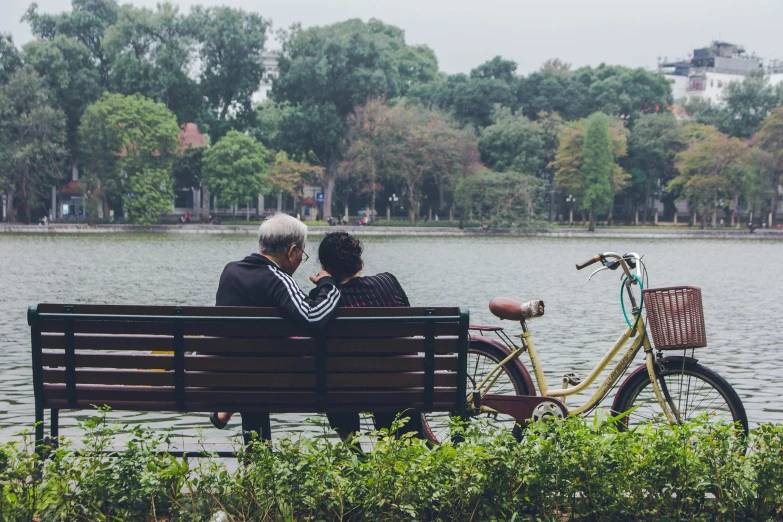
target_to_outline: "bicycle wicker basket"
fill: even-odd
[[[701,292],[699,288],[687,286],[655,288],[643,290],[648,322],[654,343],[658,350],[668,350],[705,347],[707,343],[702,304]]]

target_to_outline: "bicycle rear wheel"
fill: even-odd
[[[743,404],[736,392],[726,380],[713,371],[687,358],[674,357],[663,359],[658,380],[660,386],[665,385],[672,402],[678,411],[681,421],[686,422],[706,413],[709,421],[739,423],[746,435],[748,431],[748,420]],[[626,413],[633,408],[638,409],[623,417],[621,426],[630,427],[646,424],[669,424],[657,400],[647,371],[640,371],[632,375],[621,387],[613,404],[614,415]]]
[[[508,356],[508,351],[491,343],[476,340],[472,340],[468,352],[468,361],[467,390],[469,394],[481,380],[500,362]],[[488,391],[492,394],[529,395],[535,392],[528,389],[527,383],[518,367],[512,361],[504,366],[498,379]],[[445,413],[427,413],[422,415],[422,422],[425,434],[431,443],[438,444],[451,438],[450,417]],[[501,414],[483,414],[471,419],[482,418],[487,419],[490,430],[499,429],[510,430],[518,440],[521,439],[521,429],[512,416]]]

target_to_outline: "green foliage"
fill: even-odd
[[[27,67],[36,71],[45,81],[49,90],[53,93],[57,104],[65,112],[67,127],[67,144],[69,152],[74,160],[78,153],[78,127],[86,107],[99,98],[101,93],[99,73],[93,62],[88,48],[76,38],[59,34],[51,40],[35,40],[24,46],[24,59]]]
[[[203,155],[203,181],[208,186],[211,193],[217,196],[219,200],[231,204],[242,204],[265,192],[267,188],[266,183],[268,172],[267,152],[264,146],[253,138],[236,131],[230,131]]]
[[[51,186],[58,182],[63,172],[61,163],[65,152],[63,145],[65,138],[65,118],[62,112],[54,106],[50,92],[45,87],[43,81],[36,73],[17,68],[5,85],[0,85],[0,188],[11,195],[10,218],[14,220],[14,191],[18,190],[17,196],[24,206],[27,224],[31,222],[31,210],[40,204],[39,197],[49,193]]]
[[[202,94],[208,99],[210,113],[207,122],[213,143],[232,127],[227,119],[231,109],[239,120],[252,115],[251,96],[258,88],[264,72],[261,57],[271,22],[254,13],[248,13],[242,10],[228,7],[203,8],[196,6],[192,11],[189,21],[199,43],[199,56],[202,66],[199,86]]]
[[[582,208],[590,211],[591,216],[607,211],[612,201],[612,190],[611,181],[614,159],[611,148],[611,140],[609,132],[609,119],[604,113],[596,113],[587,120],[583,145],[583,159],[582,168],[585,178],[585,189],[582,201]]]
[[[712,128],[699,128],[697,137],[692,138],[689,147],[677,155],[679,175],[668,183],[667,190],[688,201],[691,208],[701,214],[702,228],[706,226],[706,215],[716,209],[720,198],[731,200],[741,191],[741,185],[749,159],[749,150],[746,144],[737,138],[731,138]]]
[[[103,191],[109,191],[120,195],[131,222],[143,224],[151,223],[161,214],[168,210],[173,200],[173,194],[170,171],[175,158],[179,128],[174,115],[164,105],[138,95],[128,96],[105,93],[100,99],[87,108],[79,128],[79,134],[82,153],[86,159],[85,172],[87,177],[96,178]]]
[[[464,217],[497,227],[520,226],[529,226],[535,220],[535,202],[542,187],[541,181],[534,176],[511,171],[502,173],[482,169],[473,175],[460,180],[457,185],[455,198],[458,206],[463,212]]]
[[[482,130],[479,141],[479,148],[482,160],[486,166],[499,172],[511,170],[531,174],[537,174],[549,163],[547,155],[552,152],[545,147],[546,136],[544,127],[537,122],[531,120],[521,114],[514,114],[508,107],[497,107],[493,117],[493,123]]]
[[[178,190],[194,188],[201,186],[202,174],[203,156],[205,151],[205,147],[189,147],[179,153],[173,164],[171,173],[174,189]]]
[[[22,61],[18,51],[13,42],[12,36],[0,33],[0,85],[7,83],[10,77],[16,70],[22,66]]]
[[[502,520],[776,520],[783,515],[783,425],[760,425],[745,442],[732,427],[699,420],[687,425],[662,428],[642,427],[632,431],[618,431],[613,423],[571,417],[561,422],[529,426],[520,444],[506,431],[488,431],[486,426],[471,424],[458,428],[464,441],[431,447],[410,437],[396,439],[383,430],[372,454],[356,454],[350,444],[322,438],[279,439],[268,445],[258,442],[238,456],[245,465],[231,466],[216,458],[185,460],[154,452],[171,446],[172,434],[157,435],[138,427],[130,430],[125,452],[109,455],[101,451],[116,447],[118,431],[129,429],[110,424],[100,415],[81,424],[86,431],[81,452],[63,438],[44,463],[31,450],[29,433],[23,437],[23,444],[7,443],[0,449],[0,517],[4,520],[169,520],[176,522],[202,521],[221,516],[236,521],[319,520],[441,521]]]

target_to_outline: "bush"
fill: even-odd
[[[100,415],[82,426],[87,430],[82,451],[76,452],[64,439],[45,462],[31,451],[29,434],[24,435],[22,444],[7,443],[0,452],[0,520],[51,520],[206,521],[223,512],[225,521],[341,520],[673,520],[776,520],[783,516],[783,425],[762,425],[743,440],[731,425],[715,425],[699,421],[683,426],[658,429],[647,427],[621,432],[611,423],[572,418],[563,422],[530,426],[520,444],[508,432],[493,432],[480,423],[461,426],[462,442],[431,447],[412,437],[395,438],[382,431],[374,453],[358,454],[350,444],[319,438],[282,439],[271,444],[257,442],[237,456],[242,464],[232,473],[219,458],[181,459],[166,454],[170,436],[156,435],[140,427],[131,429],[126,451],[112,455],[100,452],[113,446],[120,427],[106,424]]]

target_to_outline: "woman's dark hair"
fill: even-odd
[[[362,270],[363,266],[362,255],[363,247],[360,241],[348,233],[344,232],[332,232],[327,234],[319,245],[318,254],[318,258],[323,268],[331,274],[338,284],[348,277],[353,275]]]

